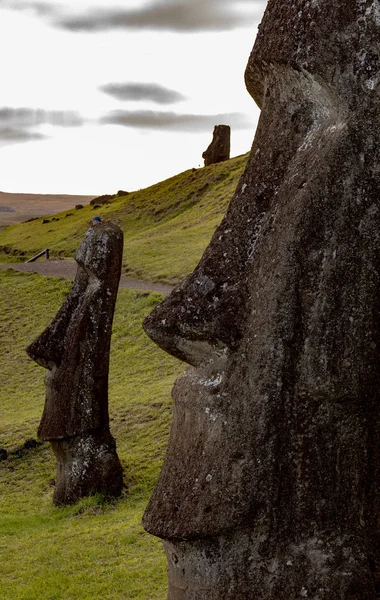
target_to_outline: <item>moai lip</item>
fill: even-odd
[[[64,303],[51,323],[37,339],[27,348],[28,355],[36,362],[48,370],[45,378],[46,392],[45,406],[38,431],[39,439],[50,441],[57,460],[57,473],[54,503],[60,505],[72,503],[83,497],[97,492],[113,496],[120,495],[122,487],[122,470],[116,451],[116,444],[109,431],[108,400],[108,383],[110,344],[114,311],[121,270],[123,246],[123,233],[117,226],[110,224],[99,224],[88,229],[75,257],[78,267],[73,286]]]
[[[144,515],[144,527],[163,539],[168,558],[169,600],[291,600],[304,597],[316,600],[374,600],[380,592],[380,486],[379,359],[380,337],[379,302],[380,293],[379,60],[380,13],[377,1],[270,0],[246,69],[246,87],[262,111],[248,163],[226,214],[194,272],[146,318],[145,332],[163,349],[192,365],[173,388],[174,414],[167,454],[160,478]]]

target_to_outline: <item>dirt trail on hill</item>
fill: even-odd
[[[0,269],[4,270],[8,268],[23,272],[32,272],[47,276],[52,276],[61,278],[74,279],[77,268],[77,263],[73,260],[48,260],[41,262],[27,263],[12,263],[14,264],[4,263],[0,264]],[[174,286],[163,284],[148,282],[132,278],[122,275],[120,281],[120,287],[130,289],[143,290],[155,292],[165,295],[169,294]]]

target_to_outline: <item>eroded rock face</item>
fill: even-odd
[[[144,518],[145,529],[165,540],[169,569],[169,600],[291,600],[302,597],[317,600],[374,600],[380,588],[380,424],[379,419],[380,353],[380,196],[379,7],[374,1],[270,0],[246,70],[247,88],[262,110],[248,165],[225,217],[195,270],[145,321],[145,330],[162,348],[192,365],[173,388],[174,416],[165,463]]]
[[[63,305],[49,326],[27,349],[28,356],[48,370],[45,380],[46,388],[46,401],[38,433],[40,440],[50,440],[57,460],[57,472],[54,502],[60,505],[72,503],[83,497],[97,492],[113,496],[120,494],[122,487],[122,469],[117,455],[115,442],[109,431],[108,400],[108,380],[110,345],[113,317],[121,269],[123,246],[123,233],[117,226],[110,224],[99,224],[88,229],[75,257],[78,267],[77,274],[72,288]]]
[[[212,141],[208,147],[203,153],[202,156],[204,159],[204,165],[207,166],[227,160],[230,158],[230,127],[226,125],[216,125],[214,128]]]

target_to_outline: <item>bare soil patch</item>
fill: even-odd
[[[19,223],[30,218],[59,213],[65,210],[74,209],[76,205],[80,204],[84,205],[89,203],[96,195],[76,195],[54,194],[24,194],[0,192],[0,206],[9,210],[0,210],[0,228],[13,224]]]

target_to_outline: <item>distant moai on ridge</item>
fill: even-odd
[[[191,365],[173,387],[174,414],[169,443],[162,472],[143,519],[146,530],[163,539],[168,561],[169,600],[375,600],[380,594],[380,182],[380,25],[378,1],[269,0],[246,70],[246,87],[262,111],[247,166],[226,214],[195,270],[147,317],[143,328],[160,347]]]
[[[213,137],[212,141],[208,147],[203,153],[202,156],[204,159],[204,166],[207,166],[227,160],[230,158],[230,127],[227,125],[215,125],[213,132]]]
[[[39,439],[51,442],[57,463],[55,488],[53,501],[57,505],[66,505],[75,502],[82,497],[97,493],[107,496],[119,496],[122,490],[122,468],[116,452],[116,443],[109,430],[108,399],[108,383],[110,344],[114,311],[121,271],[123,247],[123,232],[114,224],[97,224],[88,229],[75,257],[78,267],[73,286],[64,303],[51,323],[44,331],[26,350],[29,356],[40,365],[48,369],[45,380],[46,390],[45,406],[38,431]]]

